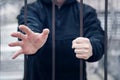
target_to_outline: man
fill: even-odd
[[[85,5],[84,4],[83,11],[83,16],[84,20],[83,27],[84,33],[83,37],[79,37],[80,31],[80,23],[79,15],[80,17],[79,8],[79,3],[75,0],[56,0],[55,5],[56,3],[55,9],[56,13],[55,17],[55,24],[56,22],[55,29],[55,49],[56,59],[55,57],[56,63],[55,67],[56,73],[55,80],[79,80],[80,76],[80,71],[79,67],[80,63],[80,59],[84,59],[85,61],[92,62],[99,60],[102,56],[103,55],[104,41],[104,33],[100,25],[100,22],[97,17],[95,10],[89,6]],[[52,1],[50,0],[37,0],[37,1],[33,3],[28,5],[27,26],[24,26],[24,7],[21,11],[20,15],[18,16],[19,30],[25,33],[17,32],[10,34],[14,37],[21,39],[21,41],[13,42],[8,45],[12,47],[16,46],[20,46],[22,48],[14,54],[13,58],[17,58],[16,57],[21,54],[25,54],[28,55],[27,64],[27,73],[26,80],[51,80],[52,74],[52,46]],[[87,80],[86,77],[86,65],[84,61],[83,66],[84,66],[83,73],[83,80]]]

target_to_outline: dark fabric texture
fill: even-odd
[[[79,10],[79,3],[75,0],[67,0],[65,4],[59,9],[57,6],[55,7],[56,13],[56,18],[55,22],[56,24],[55,28],[56,32],[55,31],[56,43],[56,48],[55,46],[56,52],[56,80],[79,80],[80,75],[79,72],[80,65],[79,60],[75,56],[74,50],[70,47],[72,47],[72,40],[80,36],[80,23],[79,15],[80,17]],[[27,26],[32,30],[35,32],[40,33],[44,28],[48,28],[50,29],[50,33],[47,41],[45,45],[40,49],[38,51],[35,55],[32,55],[28,56],[27,65],[25,68],[27,71],[27,73],[26,80],[51,80],[52,70],[52,38],[51,40],[52,34],[52,7],[49,2],[51,0],[39,0],[31,4],[29,4],[27,10],[28,10],[27,19]],[[84,37],[86,37],[90,39],[93,49],[93,56],[91,57],[87,60],[85,61],[91,62],[98,61],[102,57],[104,50],[104,33],[101,27],[100,22],[97,17],[96,10],[91,7],[87,5],[84,4],[83,11],[84,17],[83,15],[84,20],[83,18],[84,24],[83,22],[84,33]],[[24,6],[21,10],[20,15],[17,17],[19,25],[24,24]],[[84,61],[83,66],[84,66],[83,73],[84,77],[83,75],[84,80],[87,80],[86,76],[86,65]]]

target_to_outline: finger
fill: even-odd
[[[42,37],[46,38],[44,37],[48,36],[49,32],[50,32],[49,29],[43,29],[42,36]]]
[[[85,49],[76,49],[73,51],[77,54],[87,54],[89,51]]]
[[[82,37],[78,37],[80,38],[76,38],[76,39],[72,41],[72,48],[76,48],[76,45],[79,44],[88,44],[87,39],[86,39]],[[80,45],[79,47],[81,47]]]
[[[84,42],[88,43],[89,41],[89,39],[88,38],[80,37],[78,38],[76,38],[76,43],[84,43]]]
[[[73,40],[72,43],[72,48],[75,48],[76,40]]]
[[[12,59],[14,59],[19,56],[19,55],[23,53],[22,50],[17,51],[13,56]]]
[[[10,43],[9,46],[11,47],[18,46],[22,46],[22,42],[21,41],[17,41],[17,42]]]
[[[85,55],[76,54],[76,57],[80,59],[87,59],[89,58]]]
[[[33,33],[31,29],[24,25],[20,25],[19,28],[19,29],[29,35]]]
[[[26,36],[22,33],[18,32],[15,32],[10,35],[13,37],[20,38],[21,39],[25,39]]]
[[[77,43],[73,44],[73,48],[80,49],[89,49],[89,45],[87,44],[75,44]]]

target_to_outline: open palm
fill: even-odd
[[[20,50],[16,52],[13,56],[13,59],[20,55],[21,54],[25,54],[30,55],[35,54],[38,50],[39,49],[44,45],[48,37],[49,31],[48,29],[44,29],[42,33],[36,33],[32,31],[27,27],[23,25],[21,25],[20,24],[19,29],[25,33],[25,34],[19,32],[15,32],[10,35],[13,37],[20,38],[21,40],[22,41],[13,42],[8,45],[12,47],[19,46],[22,48]]]

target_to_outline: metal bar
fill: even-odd
[[[80,37],[83,37],[83,0],[80,0]],[[83,80],[83,60],[81,58],[80,63],[80,80]]]
[[[55,80],[55,0],[53,0],[52,7],[52,80]]]
[[[24,24],[27,25],[27,0],[24,0],[24,8],[25,6],[24,11]],[[27,55],[24,55],[24,80],[27,80],[27,69],[26,71],[27,63]]]
[[[105,25],[104,23],[105,27],[104,25],[105,29],[105,43],[104,41],[105,50],[104,63],[104,80],[108,80],[108,76],[107,73],[108,75],[107,65],[107,61],[108,57],[106,56],[108,56],[107,52],[108,48],[108,33],[107,35],[108,29],[108,0],[105,0]]]
[[[27,0],[24,0],[24,7],[25,5],[24,12],[24,24],[27,25]]]

